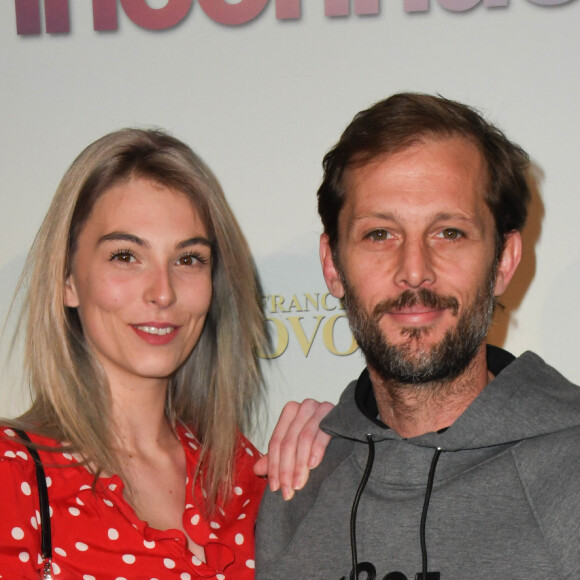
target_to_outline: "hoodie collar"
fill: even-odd
[[[495,347],[488,347],[487,356],[488,368],[495,377],[455,422],[442,433],[429,433],[405,440],[378,419],[378,411],[371,383],[366,368],[358,380],[350,384],[344,392],[338,405],[320,425],[323,429],[333,435],[364,442],[367,434],[371,434],[376,442],[387,439],[402,441],[415,445],[452,451],[462,449],[474,449],[516,442],[580,425],[580,390],[532,352],[527,352],[517,359],[507,352]]]
[[[378,408],[368,369],[365,368],[358,379],[355,390],[355,401],[358,408],[368,419],[372,421],[380,427],[388,429],[388,426],[380,420]],[[491,345],[487,345],[487,365],[488,371],[495,376],[499,375],[515,358],[512,354],[500,348]]]

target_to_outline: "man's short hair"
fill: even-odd
[[[344,175],[346,169],[365,165],[379,157],[401,151],[419,142],[430,139],[441,139],[459,136],[464,137],[476,145],[486,162],[488,179],[485,196],[485,200],[494,218],[496,226],[496,258],[501,254],[506,235],[512,231],[522,229],[526,220],[530,193],[526,177],[529,159],[525,151],[511,141],[498,129],[489,123],[474,109],[464,104],[437,96],[414,93],[400,93],[390,97],[357,114],[346,129],[338,142],[325,156],[323,162],[324,176],[318,192],[318,210],[331,247],[335,252],[338,241],[338,217],[345,201]]]

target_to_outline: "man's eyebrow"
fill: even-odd
[[[477,221],[474,216],[471,216],[461,213],[442,212],[435,215],[433,221],[440,222],[438,221],[456,220],[466,222],[475,222]]]
[[[352,219],[355,221],[375,218],[387,220],[398,220],[398,215],[396,211],[375,211],[356,216]],[[432,221],[458,220],[465,221],[472,221],[473,217],[460,212],[438,212],[431,217]]]
[[[396,218],[395,214],[392,212],[376,211],[372,211],[374,212],[369,212],[364,214],[355,216],[352,221],[357,221],[374,218],[388,220],[395,220]]]

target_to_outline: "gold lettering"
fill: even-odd
[[[304,311],[301,306],[296,295],[293,295],[291,302],[286,312],[290,312],[293,308],[295,308],[297,312],[302,312]]]
[[[305,293],[305,298],[306,310],[309,311],[309,304],[312,305],[313,309],[317,311],[318,311],[320,307],[319,304],[319,299],[320,295],[319,293],[315,293],[316,299],[311,295],[313,294]]]
[[[267,311],[268,307],[268,302],[269,296],[262,296],[261,299],[262,305],[262,309],[265,313]]]
[[[358,345],[353,336],[351,344],[347,350],[342,352],[337,349],[334,334],[334,328],[337,321],[342,318],[346,319],[346,314],[337,314],[328,319],[323,328],[323,341],[327,349],[333,354],[337,356],[347,356],[354,353],[358,349]]]
[[[329,297],[336,300],[330,293],[331,292],[326,292],[322,297],[321,301],[323,309],[327,311],[331,311],[336,310],[337,306],[336,305],[331,307],[329,306],[327,301]],[[340,303],[339,301],[339,306],[341,307]]]
[[[313,333],[310,339],[308,339],[300,322],[303,318],[298,316],[292,317],[287,317],[287,319],[290,323],[306,358],[308,355],[316,335],[322,321],[325,317],[321,315],[314,316],[317,322]]]
[[[279,311],[283,313],[286,312],[286,311],[283,306],[285,300],[284,296],[280,295],[273,295],[269,298],[271,298],[271,303],[272,307],[271,309],[271,313],[275,313],[279,308]]]
[[[289,333],[284,324],[281,320],[273,318],[266,318],[266,321],[274,324],[276,331],[276,335],[272,337],[275,347],[272,353],[267,354],[259,351],[258,356],[265,359],[274,359],[279,357],[284,353],[288,346],[289,342]]]

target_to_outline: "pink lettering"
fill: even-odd
[[[207,15],[213,20],[221,24],[233,26],[244,24],[256,18],[263,10],[268,2],[268,0],[242,0],[236,4],[230,4],[224,0],[199,0],[199,4]]]
[[[476,6],[482,0],[438,0],[439,5],[445,9],[452,12],[461,12],[470,10]],[[427,12],[429,9],[429,0],[404,0],[404,8],[405,12]],[[504,7],[508,6],[509,0],[483,0],[483,5],[487,8]],[[543,1],[548,2],[567,2],[572,0],[529,0],[535,2]]]
[[[573,0],[528,0],[531,2],[537,5],[544,6],[553,6],[565,4]]]
[[[15,0],[17,35],[32,35],[41,33],[40,13],[39,0]]]
[[[301,7],[300,0],[276,0],[276,17],[278,20],[293,19],[297,19],[301,17]]]
[[[379,6],[379,0],[355,0],[354,10],[356,15],[377,15],[380,13]]]
[[[17,25],[17,34],[21,35],[36,34],[41,34],[40,4],[39,0],[16,0],[15,2]],[[70,31],[70,25],[68,0],[44,0],[45,19],[46,29],[47,33],[66,33]]]
[[[440,5],[447,10],[454,12],[460,12],[469,10],[476,6],[481,0],[438,0]]]
[[[349,0],[325,0],[325,16],[330,17],[348,16],[350,12]]]
[[[166,0],[163,8],[152,8],[146,0],[92,0],[93,26],[95,31],[112,31],[118,29],[118,5],[120,4],[129,19],[136,25],[149,30],[163,30],[171,28],[182,22],[191,10],[194,0]],[[50,34],[69,33],[71,28],[69,6],[69,0],[14,0],[17,35],[37,35],[42,33],[42,7],[44,7],[44,16],[46,32]],[[217,23],[230,26],[236,26],[245,24],[260,16],[270,0],[197,0],[200,6],[207,16]],[[380,0],[324,0],[325,17],[348,17],[351,13],[351,4],[355,15],[378,15],[380,11]],[[485,8],[507,7],[511,0],[436,0],[443,9],[453,12],[467,12],[481,3]],[[275,0],[275,15],[278,20],[301,19],[301,0]],[[408,13],[429,12],[431,0],[403,0],[403,10]],[[573,0],[528,0],[534,4],[545,7],[560,6]]]
[[[176,25],[183,20],[191,8],[192,0],[169,0],[168,4],[162,8],[152,8],[147,4],[146,0],[120,0],[123,8],[128,17],[136,24],[143,28],[151,30],[162,30],[170,28]]]
[[[93,0],[93,14],[94,30],[99,31],[109,31],[118,29],[117,4],[117,0]]]
[[[428,11],[429,7],[429,0],[404,0],[404,11],[408,13],[417,12],[424,12]]]
[[[68,0],[45,0],[45,10],[46,32],[49,33],[66,33],[70,32],[70,21]]]

